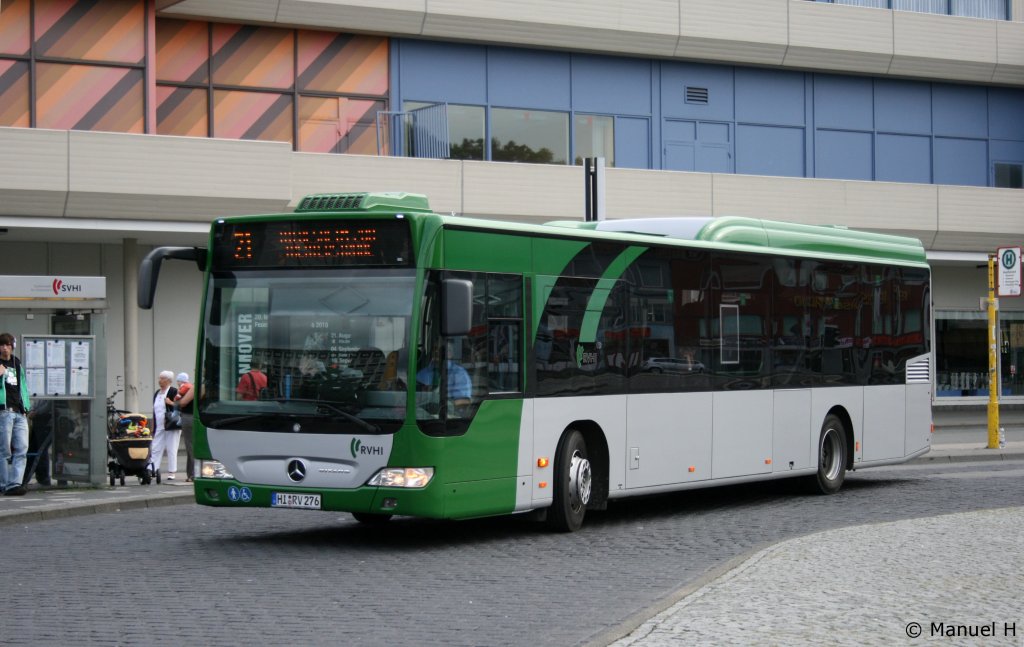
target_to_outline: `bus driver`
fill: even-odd
[[[472,382],[466,369],[449,358],[446,362],[447,376],[447,399],[456,407],[468,406],[471,402]],[[442,345],[438,345],[434,348],[431,361],[417,372],[417,384],[432,390],[436,389],[439,383],[438,368]]]

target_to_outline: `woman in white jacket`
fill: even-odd
[[[162,371],[158,377],[159,389],[154,393],[152,426],[154,433],[151,448],[151,457],[154,471],[159,470],[165,450],[167,454],[167,465],[166,480],[173,481],[177,470],[177,457],[181,431],[180,422],[168,428],[168,413],[174,410],[174,399],[177,394],[176,388],[172,385],[174,378],[174,373],[170,371]]]

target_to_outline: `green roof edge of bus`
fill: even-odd
[[[384,211],[432,213],[427,196],[422,194],[399,192],[364,193],[334,193],[312,194],[303,197],[295,209],[295,213],[306,213],[352,211],[366,212],[371,211]]]
[[[850,254],[925,263],[927,258],[922,242],[916,238],[863,231],[832,225],[813,225],[731,216],[724,216],[708,222],[696,235],[697,240],[713,242],[724,242],[782,249]]]
[[[734,216],[721,216],[713,219],[700,229],[693,240],[704,242],[729,244],[813,253],[831,253],[927,264],[926,253],[923,244],[916,238],[851,229],[836,225],[812,225]],[[639,236],[649,236],[664,240],[688,240],[653,233],[645,234],[638,232],[604,232],[596,229],[598,223],[582,221],[551,221],[545,225],[603,233],[627,233]]]

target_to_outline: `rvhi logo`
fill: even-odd
[[[353,458],[357,458],[360,455],[384,455],[384,447],[378,447],[364,446],[359,438],[353,438],[350,445],[351,454]]]
[[[62,286],[63,286],[63,280],[55,278],[52,283],[52,288],[55,295],[58,295]]]

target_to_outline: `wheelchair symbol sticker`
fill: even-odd
[[[240,491],[240,495],[241,501],[246,503],[251,502],[252,498],[252,494],[251,490],[247,487],[242,487]]]
[[[238,487],[234,486],[230,486],[228,490],[228,497],[231,502],[238,502],[240,498],[241,494]]]

